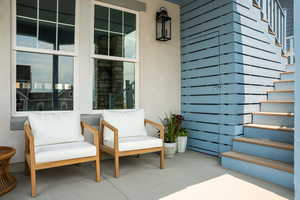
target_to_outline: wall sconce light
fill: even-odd
[[[166,9],[167,8],[161,7],[159,11],[156,14],[156,40],[161,41],[166,41],[171,40],[171,17],[168,16],[168,13]]]

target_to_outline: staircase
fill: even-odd
[[[294,92],[294,79],[295,65],[286,65],[286,72],[280,72],[280,80],[273,81],[274,89],[267,92],[267,101],[260,101],[260,111],[252,113],[252,122],[244,125],[242,137],[234,138],[233,143],[232,151],[223,153],[222,152],[221,161],[223,167],[232,169],[248,175],[254,176],[273,183],[292,189],[294,188],[293,164],[294,162]],[[253,7],[257,8],[260,12],[262,21],[268,23],[268,33],[275,37],[274,46],[281,47],[283,61],[285,58],[285,24],[284,19],[286,15],[285,11],[281,7],[277,0],[253,0]],[[281,21],[275,21],[282,17]],[[277,26],[281,23],[281,27]]]
[[[250,175],[293,189],[293,169],[294,147],[293,145],[294,139],[294,65],[289,65],[287,68],[288,72],[282,72],[280,80],[274,82],[274,90],[266,91],[268,95],[267,101],[260,102],[260,112],[252,113],[252,124],[244,124],[244,136],[233,139],[233,147],[232,151],[223,153],[221,162],[223,167],[228,168]]]

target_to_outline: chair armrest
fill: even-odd
[[[164,140],[164,126],[160,124],[147,119],[146,118],[144,122],[146,126],[146,124],[148,124],[160,130],[160,139]]]
[[[100,134],[99,130],[91,126],[91,125],[84,122],[81,122],[82,134],[84,134],[84,130],[86,129],[87,130],[91,133],[93,134],[93,140],[94,144],[98,150],[99,146],[99,132]]]
[[[32,135],[32,131],[30,125],[28,121],[27,120],[24,124],[25,141],[25,160],[27,155],[30,157],[31,166],[33,164],[35,164],[35,153],[34,136]]]
[[[118,129],[113,126],[104,120],[103,121],[102,119],[101,124],[103,127],[104,129],[105,127],[109,129],[113,132],[114,136],[114,148],[115,152],[117,150],[118,152],[119,147],[119,143],[118,136],[119,138],[118,134],[119,136],[118,131]],[[105,131],[102,131],[102,134],[104,134],[103,132]]]

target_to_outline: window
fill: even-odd
[[[74,110],[74,100],[73,96],[74,90],[74,76],[75,38],[75,10],[76,0],[16,0],[16,10],[15,43],[13,51],[15,58],[15,73],[14,77],[15,83],[15,104],[14,109],[16,112],[39,111],[51,111]]]
[[[94,8],[94,46],[92,58],[94,62],[94,71],[93,110],[113,109],[131,109],[135,108],[136,100],[135,101],[136,80],[135,76],[136,72],[137,58],[137,13],[126,10],[122,10],[114,8],[103,6],[103,4],[97,3]]]

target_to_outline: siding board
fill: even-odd
[[[282,61],[280,49],[274,46],[274,38],[267,33],[267,26],[262,25],[257,9],[253,8],[251,0],[206,0],[202,1],[190,1],[181,8],[181,33],[182,79],[181,83],[182,89],[182,113],[185,117],[184,126],[189,132],[188,148],[213,155],[217,155],[221,152],[231,150],[232,138],[243,134],[243,124],[251,121],[251,113],[259,110],[259,101],[266,100],[267,95],[265,91],[273,89],[273,81],[279,79],[280,73],[285,70]]]

